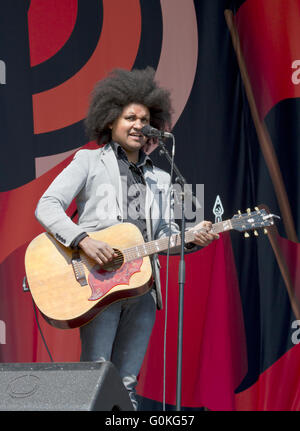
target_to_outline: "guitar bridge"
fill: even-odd
[[[83,286],[88,285],[88,283],[85,274],[83,265],[81,259],[79,251],[77,250],[78,251],[73,251],[71,261],[74,273],[76,279],[82,287]]]

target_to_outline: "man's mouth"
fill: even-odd
[[[129,136],[136,138],[143,138],[144,135],[141,133],[130,133]]]

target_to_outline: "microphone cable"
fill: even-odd
[[[54,362],[52,356],[48,347],[44,336],[40,326],[39,321],[37,314],[36,307],[34,301],[32,296],[32,298],[33,308],[35,316],[36,323],[41,337],[48,354],[51,362]]]
[[[51,354],[46,342],[46,341],[39,323],[39,321],[35,304],[32,294],[31,294],[27,278],[27,277],[25,274],[22,284],[23,292],[29,292],[31,296],[34,314],[37,327],[43,342],[45,348],[48,354],[49,358],[51,362],[55,362],[54,361]]]

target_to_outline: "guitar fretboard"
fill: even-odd
[[[181,233],[176,233],[178,234],[173,234],[169,237],[164,237],[159,239],[144,243],[122,250],[126,262],[143,257],[152,255],[156,253],[162,252],[167,250],[170,244],[170,249],[181,246]],[[226,220],[212,225],[212,231],[215,233],[220,233],[232,229],[231,220]],[[197,231],[191,229],[185,232],[184,242],[187,243],[193,242],[195,237],[195,233],[201,231],[201,229]]]

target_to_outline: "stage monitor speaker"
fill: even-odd
[[[111,362],[87,362],[69,363],[0,363],[0,410],[11,411],[129,411],[134,410],[128,393],[117,370]]]

